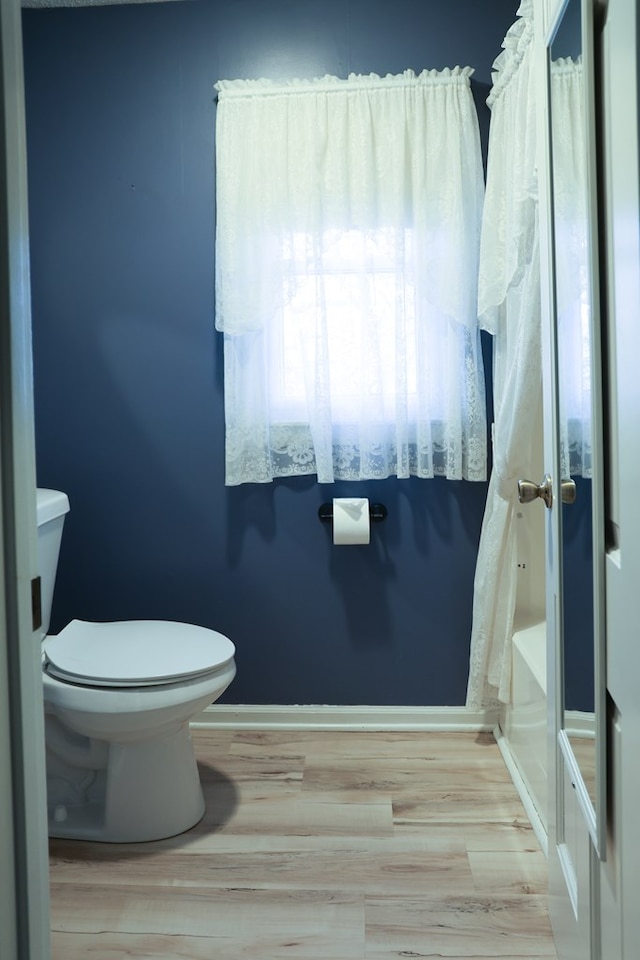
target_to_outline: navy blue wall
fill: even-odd
[[[516,0],[448,0],[226,0],[24,12],[31,237],[38,484],[68,491],[71,503],[61,556],[52,632],[72,619],[169,618],[199,623],[226,632],[237,645],[238,676],[224,699],[244,703],[461,704],[465,695],[475,559],[486,490],[485,484],[410,480],[320,486],[311,478],[225,489],[221,341],[213,327],[215,81],[220,78],[397,72],[469,64],[477,68],[474,85],[484,131],[490,68],[517,8]],[[316,511],[321,502],[339,495],[365,495],[387,504],[389,519],[374,531],[370,547],[333,548]]]
[[[593,590],[592,480],[574,476],[577,492],[575,503],[563,506],[562,514],[563,582],[563,610],[564,694],[566,709],[593,713],[595,684]]]

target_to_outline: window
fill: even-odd
[[[332,422],[342,425],[359,421],[363,404],[373,404],[380,424],[391,424],[395,421],[397,402],[407,402],[407,416],[415,422],[416,410],[416,354],[415,291],[403,271],[401,290],[397,289],[395,254],[397,249],[411,249],[412,232],[381,228],[373,231],[326,231],[322,234],[318,262],[308,263],[305,253],[313,243],[313,237],[300,233],[293,235],[283,251],[283,261],[289,265],[288,275],[293,281],[290,293],[283,292],[283,307],[272,323],[270,393],[271,413],[280,422],[308,421],[308,396],[305,379],[308,358],[316,348],[316,316],[320,303],[326,315],[326,358],[328,366]],[[402,367],[406,389],[403,399],[396,388],[396,369]],[[403,298],[401,328],[397,316],[397,296]]]
[[[469,70],[457,70],[386,78],[356,77],[279,85],[264,81],[223,81],[218,84],[217,170],[216,325],[224,332],[227,483],[266,482],[277,476],[316,473],[319,481],[413,476],[485,479],[486,459],[484,382],[475,307],[482,178],[476,115],[468,84]]]

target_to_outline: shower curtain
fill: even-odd
[[[517,575],[515,519],[518,479],[529,474],[532,452],[532,430],[542,403],[539,257],[536,172],[536,112],[533,49],[533,0],[523,0],[517,12],[518,18],[505,37],[503,51],[494,63],[493,86],[487,102],[492,111],[481,243],[479,281],[479,314],[482,327],[493,336],[494,388],[493,465],[479,547],[475,578],[467,705],[472,708],[490,707],[509,699],[510,675],[510,649],[516,597]]]

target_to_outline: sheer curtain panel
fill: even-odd
[[[217,132],[216,327],[225,337],[226,484],[269,481],[276,477],[316,473],[319,482],[410,476],[484,480],[486,459],[485,391],[477,319],[477,276],[483,185],[478,125],[469,82],[471,68],[457,68],[414,75],[329,77],[308,81],[235,80],[218,82]]]
[[[493,443],[493,464],[476,565],[467,706],[477,709],[510,699],[510,650],[517,590],[516,514],[518,478],[529,476],[534,454],[532,425],[541,413],[542,393],[536,122],[536,74],[533,57],[533,0],[524,0],[517,11],[518,18],[505,37],[503,51],[494,63],[493,88],[487,101],[492,111],[488,156],[486,199],[483,214],[479,278],[479,313],[482,326],[493,335],[495,421]]]

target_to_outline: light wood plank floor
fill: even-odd
[[[151,960],[285,960],[390,960],[394,958],[501,958],[535,960],[556,957],[547,911],[546,864],[491,734],[195,731],[193,736],[207,802],[206,816],[194,829],[178,837],[148,844],[108,845],[51,840],[53,960],[147,958]]]

